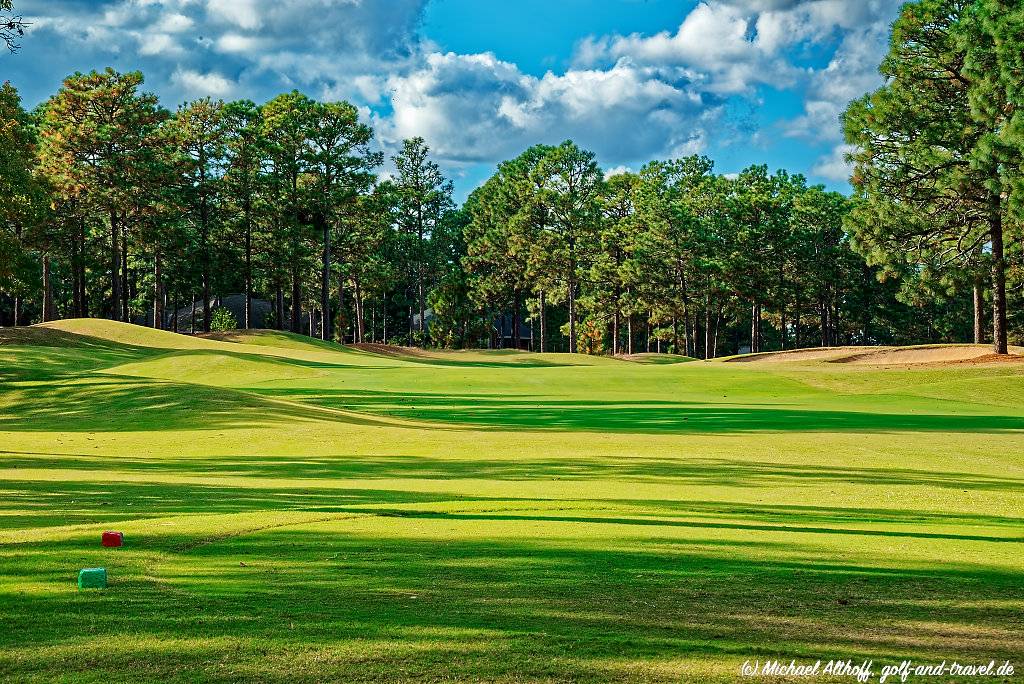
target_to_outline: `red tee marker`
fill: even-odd
[[[123,533],[115,531],[107,531],[102,534],[102,546],[107,547],[121,547],[123,544]]]

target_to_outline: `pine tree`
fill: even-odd
[[[67,201],[76,201],[84,216],[101,216],[109,233],[110,315],[114,320],[128,320],[128,302],[126,257],[128,229],[134,217],[136,189],[152,164],[158,148],[157,127],[167,117],[154,95],[137,92],[144,79],[139,72],[121,74],[109,68],[103,72],[78,73],[66,79],[61,90],[43,106],[41,128],[41,149],[42,169],[57,196]]]

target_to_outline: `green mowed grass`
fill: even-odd
[[[72,321],[0,335],[0,680],[51,682],[164,681],[734,681],[745,659],[870,658],[878,664],[903,660],[1020,661],[1024,646],[1024,365],[878,368],[824,363],[722,364],[640,362],[501,352],[430,353],[407,357],[340,348],[278,333],[236,335],[225,341],[191,338],[99,321]],[[77,591],[79,568],[106,566],[111,584],[106,591]],[[126,547],[104,550],[98,542],[105,528],[124,531]]]

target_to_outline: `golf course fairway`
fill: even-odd
[[[0,681],[52,682],[355,681],[736,681],[745,660],[872,659],[875,663],[1009,660],[1024,672],[1024,363],[840,364],[821,358],[764,363],[676,363],[506,351],[379,353],[268,331],[205,340],[106,321],[72,320],[0,333]],[[78,590],[79,569],[105,567],[106,590]],[[105,530],[124,532],[123,548],[101,547]]]

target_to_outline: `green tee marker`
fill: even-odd
[[[80,570],[78,578],[78,589],[105,589],[107,586],[107,576],[105,568],[88,568]]]

